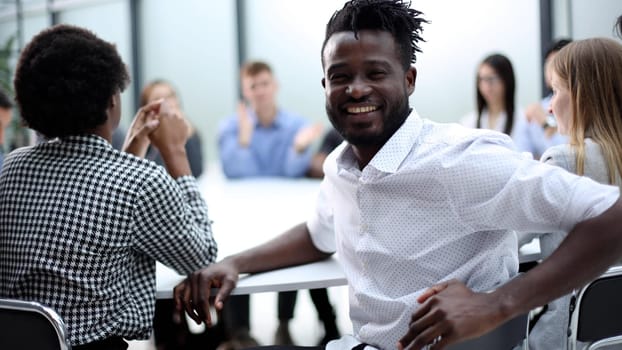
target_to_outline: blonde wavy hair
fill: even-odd
[[[592,138],[601,148],[608,167],[609,184],[615,184],[617,175],[622,173],[622,45],[611,39],[603,38],[591,38],[570,43],[559,51],[552,63],[552,68],[569,91],[571,96],[571,121],[569,131],[570,143],[575,151],[576,157],[577,175],[584,175],[585,155],[585,137]]]

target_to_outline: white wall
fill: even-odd
[[[571,17],[570,13],[571,11],[571,0],[551,0],[553,22],[552,31],[552,35],[554,39],[566,38],[570,38],[572,36],[570,34],[572,30]]]
[[[219,121],[233,111],[237,98],[237,32],[235,26],[235,1],[171,0],[149,0],[144,2],[141,18],[141,30],[143,39],[140,43],[143,53],[141,69],[144,78],[140,85],[157,78],[168,80],[175,86],[182,100],[184,112],[201,133],[206,162],[216,160],[216,134]]]
[[[570,9],[571,23],[571,32],[568,34],[574,39],[583,39],[591,37],[605,37],[616,38],[614,29],[614,25],[618,16],[622,14],[622,1],[618,0],[572,0]]]

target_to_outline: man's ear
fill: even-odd
[[[326,88],[325,79],[326,78],[322,78],[321,81],[322,87],[325,89]]]
[[[405,76],[405,80],[406,80],[408,94],[410,95],[414,92],[415,88],[416,79],[417,75],[417,71],[415,67],[411,66],[406,72]]]

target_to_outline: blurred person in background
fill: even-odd
[[[5,137],[5,131],[9,126],[11,122],[13,113],[13,103],[7,94],[0,88],[0,171],[1,171],[4,155],[6,138]]]
[[[204,173],[204,161],[202,145],[202,140],[197,130],[190,122],[183,111],[180,98],[170,82],[162,79],[157,79],[148,83],[144,86],[140,96],[140,106],[142,107],[155,101],[162,100],[166,103],[171,110],[183,117],[186,123],[189,136],[185,146],[186,152],[190,163],[192,174],[196,179]],[[122,128],[118,128],[113,135],[113,146],[118,149],[122,148],[125,133]],[[158,165],[164,165],[163,161],[157,149],[153,147],[149,147],[145,158],[155,161]]]
[[[551,147],[557,145],[567,143],[567,137],[559,133],[557,129],[557,125],[555,117],[549,113],[550,102],[552,97],[550,64],[559,50],[572,41],[568,39],[561,39],[554,42],[547,50],[545,54],[545,61],[543,69],[545,84],[549,92],[541,101],[530,105],[525,110],[525,115],[527,119],[528,125],[527,129],[528,133],[528,141],[529,150],[535,159],[539,159],[546,150]]]
[[[303,177],[309,170],[313,153],[312,144],[321,136],[322,124],[312,124],[301,116],[280,108],[277,104],[278,85],[270,65],[262,61],[248,61],[241,67],[240,75],[243,101],[239,103],[236,114],[230,116],[222,122],[219,133],[219,154],[224,174],[227,178],[272,177],[285,177],[292,178]],[[279,323],[275,335],[275,345],[285,345],[294,343],[289,330],[289,322],[293,317],[298,291],[278,292],[278,313]],[[325,338],[320,341],[324,343],[339,336],[335,321],[334,311],[329,301],[326,289],[318,289],[310,293],[325,328]],[[225,313],[231,315],[230,332],[247,339],[246,330],[250,328],[249,321],[249,296],[234,296],[229,304],[237,311]]]
[[[504,133],[511,137],[519,151],[529,151],[529,141],[527,136],[526,121],[524,113],[515,103],[516,85],[513,66],[509,58],[501,54],[496,53],[488,56],[479,65],[476,76],[476,94],[477,110],[466,115],[459,122],[466,127],[488,129]]]

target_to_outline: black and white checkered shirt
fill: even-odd
[[[217,248],[212,236],[206,205],[201,197],[193,177],[184,177],[174,180],[154,163],[116,150],[103,138],[90,135],[69,137],[16,150],[7,156],[0,178],[0,296],[40,302],[53,308],[63,317],[69,329],[71,343],[76,346],[112,336],[120,336],[130,339],[145,339],[150,336],[155,300],[155,260],[160,261],[184,275],[215,261]]]

